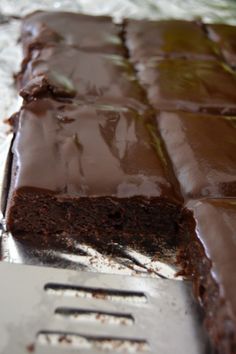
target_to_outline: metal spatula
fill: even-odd
[[[0,267],[1,290],[0,295],[0,354],[21,354],[25,353],[48,354],[68,354],[72,353],[89,354],[115,353],[196,354],[209,353],[205,336],[199,321],[195,305],[192,300],[187,282],[171,280],[133,277],[47,268],[32,266],[17,265],[1,262]]]

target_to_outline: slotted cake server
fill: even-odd
[[[134,277],[68,270],[64,270],[42,267],[11,264],[6,262],[0,262],[1,291],[0,296],[0,354],[26,354],[32,352],[38,354],[57,354],[84,353],[93,354],[117,353],[194,354],[209,353],[206,338],[201,327],[198,311],[192,298],[188,282],[164,279],[156,279],[141,277]]]

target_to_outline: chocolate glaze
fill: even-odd
[[[220,297],[229,305],[233,319],[236,321],[236,271],[235,273],[236,265],[236,244],[235,240],[236,220],[236,199],[207,199],[209,200],[196,201],[192,201],[187,204],[187,206],[193,213],[196,224],[196,235],[203,246],[207,257],[211,260],[211,274],[213,278],[218,285],[220,290]]]
[[[187,198],[200,198],[205,196],[218,197],[236,197],[236,118],[234,117],[195,114],[191,113],[175,112],[161,112],[157,117],[157,121],[161,134],[174,167],[175,173],[180,183],[183,195]]]
[[[130,52],[131,58],[134,63],[138,63],[141,61],[146,61],[153,57],[169,57],[174,58],[178,57],[192,59],[214,59],[218,53],[218,51],[215,44],[208,39],[200,25],[195,22],[191,22],[180,20],[148,21],[146,20],[127,20],[125,28],[126,34],[126,44]]]
[[[16,165],[16,177],[14,183],[14,190],[31,187],[54,192],[58,194],[73,196],[115,196],[119,198],[136,196],[157,197],[166,197],[173,200],[177,198],[169,176],[163,151],[161,154],[157,133],[148,115],[142,117],[136,112],[123,107],[101,106],[96,105],[64,104],[47,99],[27,103],[20,112],[17,132],[13,148],[13,152]],[[152,131],[153,141],[151,141],[148,129]]]
[[[140,102],[145,102],[145,94],[136,79],[132,67],[127,60],[120,56],[107,54],[95,53],[88,53],[77,49],[61,46],[53,47],[55,46],[32,51],[30,60],[24,67],[22,74],[18,76],[19,86],[22,88],[21,93],[25,99],[30,99],[37,97],[50,91],[55,96],[64,96],[75,97],[92,102],[101,98],[110,102],[112,101],[117,102],[140,105]]]
[[[201,61],[177,59],[173,60],[150,61],[146,66],[139,65],[138,74],[141,82],[147,91],[149,99],[153,106],[157,109],[174,110],[201,111],[224,114],[236,114],[236,75],[232,70],[222,63],[215,61]]]
[[[212,41],[215,41],[220,48],[227,62],[232,66],[236,67],[236,27],[224,24],[210,24],[212,25],[207,25],[207,29],[209,36]]]
[[[84,50],[94,52],[98,51],[104,53],[123,54],[123,46],[120,38],[121,28],[113,23],[111,18],[106,16],[92,16],[66,12],[46,12],[38,11],[25,17],[23,22],[22,31],[22,38],[24,53],[28,52],[29,47],[48,46],[62,44]]]

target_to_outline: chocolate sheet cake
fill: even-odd
[[[236,132],[235,128],[236,100],[236,73],[223,59],[229,60],[223,49],[228,46],[227,39],[223,47],[219,41],[212,37],[211,28],[195,22],[173,21],[126,21],[120,26],[115,25],[110,18],[86,16],[67,13],[52,13],[36,12],[23,20],[22,41],[25,57],[16,82],[24,99],[23,107],[12,119],[15,135],[6,215],[8,228],[15,237],[30,237],[51,239],[57,236],[77,238],[78,242],[101,243],[105,249],[110,241],[142,248],[155,254],[160,242],[165,241],[168,248],[178,244],[181,251],[179,258],[185,273],[193,279],[198,297],[205,310],[206,323],[212,342],[221,354],[236,354],[236,339],[235,300],[236,280],[234,274],[236,254],[235,237],[236,157]]]

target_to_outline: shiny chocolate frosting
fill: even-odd
[[[152,104],[156,109],[177,110],[181,110],[197,112],[198,111],[225,114],[236,114],[236,73],[223,63],[212,60],[201,60],[167,59],[169,60],[151,61],[145,65],[140,64],[138,68],[138,73],[140,81],[147,91],[149,99]]]
[[[93,102],[101,98],[108,100],[118,101],[123,103],[140,105],[140,103],[145,102],[145,94],[138,83],[131,65],[123,56],[98,53],[90,53],[73,48],[62,46],[51,47],[39,49],[32,51],[30,59],[18,79],[22,96],[27,99],[47,95],[49,91],[55,97],[76,97],[88,101]]]
[[[130,52],[131,58],[134,63],[144,62],[154,57],[165,58],[175,58],[200,59],[215,59],[219,53],[216,45],[208,39],[201,25],[195,22],[180,20],[164,20],[160,21],[136,20],[127,20],[125,29],[126,33],[126,44]]]
[[[27,104],[23,107],[18,117],[16,138],[13,147],[13,152],[16,163],[16,175],[14,189],[30,187],[41,189],[72,196],[115,196],[119,198],[138,196],[168,198],[172,200],[178,200],[177,192],[168,169],[168,165],[161,147],[158,134],[148,114],[142,117],[135,111],[125,107],[102,105],[88,105],[77,103],[67,104],[48,99],[40,99]]]
[[[216,197],[236,197],[236,117],[188,113],[184,112],[161,112],[157,117],[157,122],[160,132],[173,165],[176,177],[179,181],[183,195],[187,198],[199,198],[207,196]]]
[[[48,46],[62,44],[76,48],[94,52],[112,53],[121,54],[123,53],[123,47],[120,36],[121,34],[121,27],[113,23],[111,18],[107,16],[92,16],[67,12],[49,12],[37,11],[25,17],[23,22],[22,31],[22,39],[24,51],[26,53],[29,47],[42,46]]]

